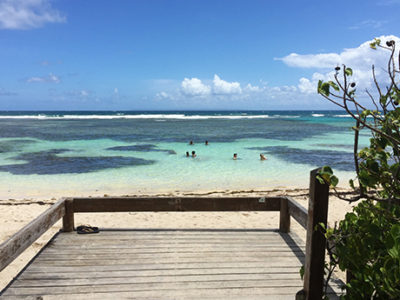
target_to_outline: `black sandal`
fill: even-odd
[[[82,225],[77,227],[77,233],[80,234],[86,234],[99,233],[99,231],[98,227],[94,227],[87,225]]]

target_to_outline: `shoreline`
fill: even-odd
[[[88,224],[102,228],[246,228],[250,229],[261,228],[279,228],[279,212],[242,212],[140,212],[116,213],[75,214],[75,226],[82,224]],[[47,209],[59,199],[55,197],[43,197],[39,199],[30,199],[26,197],[19,199],[0,200],[0,219],[4,220],[0,230],[0,243],[4,242],[23,227]],[[289,196],[296,200],[299,204],[306,208],[308,207],[308,188],[273,188],[275,189],[257,190],[251,189],[247,190],[199,191],[188,191],[133,195],[139,197],[214,197],[233,196],[237,197],[254,196]],[[0,290],[2,290],[50,239],[61,227],[63,221],[60,220],[12,263],[0,273]],[[344,201],[340,200],[331,193],[328,214],[328,222],[331,226],[337,221],[343,219],[344,215],[351,210],[354,204],[349,204]],[[305,230],[293,220],[291,230],[302,239],[305,240]],[[350,193],[350,189],[339,188],[340,193]],[[129,196],[123,194],[119,196]]]

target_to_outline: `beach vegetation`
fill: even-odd
[[[353,70],[345,65],[335,67],[333,81],[318,81],[318,93],[331,102],[345,110],[347,114],[355,120],[354,133],[354,158],[356,178],[349,183],[356,193],[351,197],[339,194],[335,188],[338,181],[331,168],[323,167],[319,175],[319,180],[330,184],[340,199],[357,203],[352,212],[347,213],[344,219],[332,228],[321,227],[327,239],[327,248],[330,259],[325,265],[328,279],[336,268],[347,272],[346,294],[344,299],[400,299],[400,137],[400,88],[399,75],[400,55],[393,40],[383,42],[376,38],[370,45],[372,51],[388,51],[388,61],[385,73],[386,79],[377,78],[374,65],[372,68],[372,79],[374,91],[365,90],[368,101],[363,100],[357,87],[361,85],[353,79]],[[370,134],[370,146],[358,150],[358,137],[363,130]]]

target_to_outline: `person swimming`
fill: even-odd
[[[260,154],[260,160],[267,160],[267,158],[262,154]]]
[[[206,147],[208,144],[208,140],[206,140],[205,143]]]
[[[188,151],[186,153],[186,157],[189,157],[190,155]]]
[[[192,151],[192,158],[195,158],[197,156],[195,152],[196,151]]]
[[[194,144],[192,140],[189,142],[189,145],[193,145]]]
[[[234,153],[233,156],[233,160],[237,160],[237,153]]]

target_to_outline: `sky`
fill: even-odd
[[[373,90],[371,78],[371,64],[376,65],[378,79],[384,81],[384,68],[388,58],[387,50],[371,50],[368,43],[376,37],[395,41],[400,49],[400,17],[400,0],[329,1],[215,0],[157,0],[114,1],[92,0],[0,0],[0,110],[241,110],[334,109],[338,108],[315,93],[318,79],[328,80],[336,66],[344,64],[353,68],[360,99],[365,97],[365,89]]]

